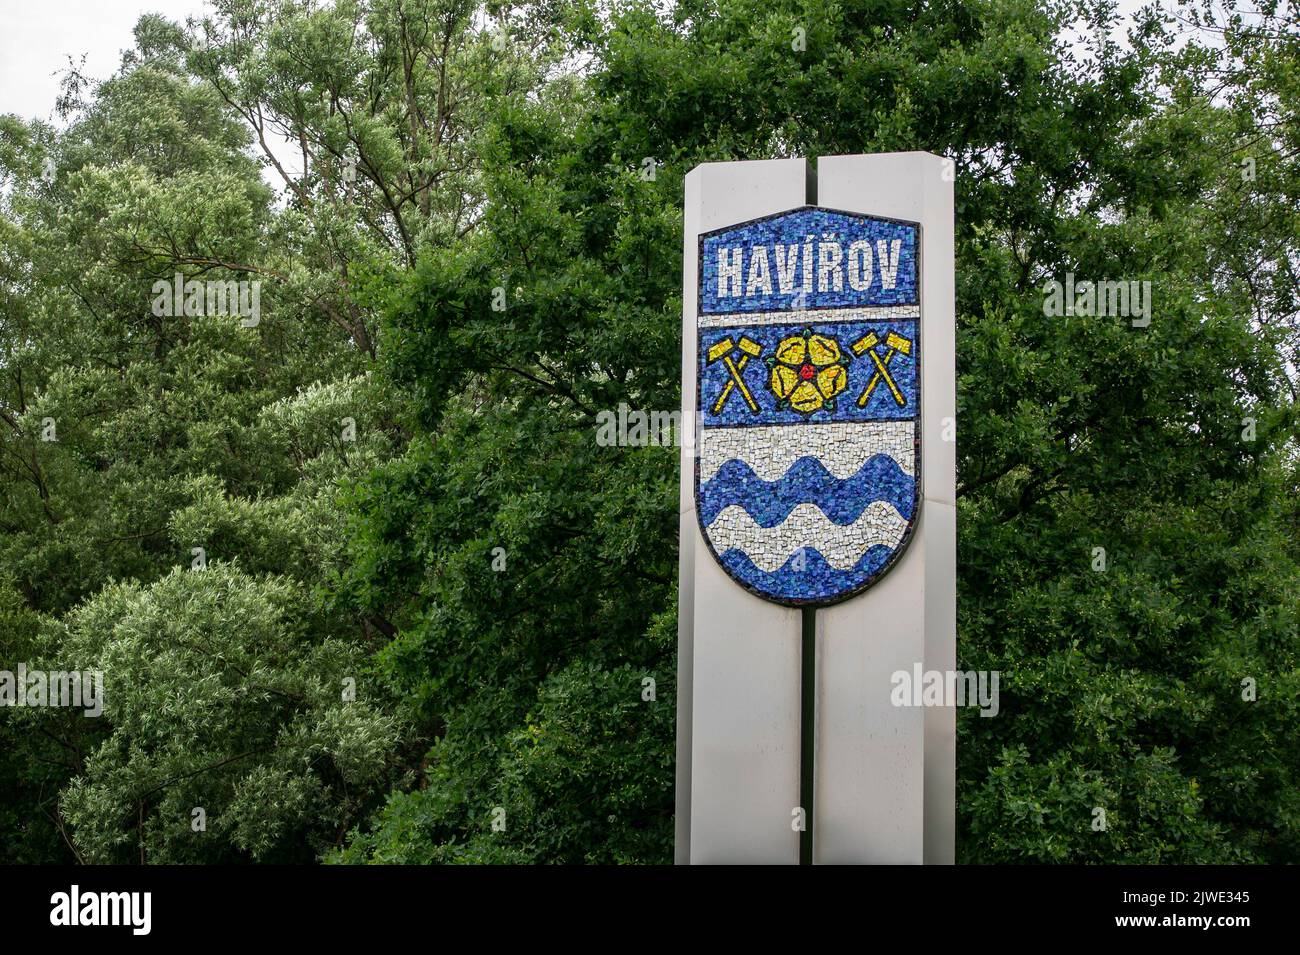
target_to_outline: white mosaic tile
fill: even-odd
[[[742,550],[760,570],[770,573],[783,566],[795,551],[814,544],[831,567],[840,570],[852,569],[869,548],[878,545],[894,548],[900,543],[909,523],[890,503],[877,500],[866,507],[858,519],[849,525],[837,526],[814,504],[804,503],[795,507],[785,521],[772,528],[761,528],[744,508],[737,505],[726,507],[709,528],[710,538],[720,553],[732,548]]]
[[[800,457],[816,456],[831,474],[842,480],[856,474],[871,457],[880,453],[890,456],[908,476],[915,476],[914,445],[916,424],[912,421],[885,421],[865,423],[838,423],[739,428],[705,428],[700,439],[700,482],[707,483],[726,462],[733,459],[743,461],[765,482],[781,478]]]

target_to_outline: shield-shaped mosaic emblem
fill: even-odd
[[[920,503],[920,373],[919,224],[807,206],[701,235],[698,312],[698,418],[695,498],[700,526],[712,552],[729,576],[758,596],[787,605],[825,605],[856,595],[880,578],[902,553],[918,515]]]

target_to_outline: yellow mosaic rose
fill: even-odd
[[[768,359],[770,370],[769,387],[776,397],[778,410],[789,408],[805,416],[823,409],[834,410],[836,396],[846,388],[848,358],[835,338],[805,330],[802,334],[785,338],[777,346],[774,355]]]

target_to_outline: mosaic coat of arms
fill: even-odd
[[[919,377],[920,373],[919,225],[809,206],[701,235],[698,320],[698,420],[695,498],[700,526],[712,552],[729,576],[759,596],[787,605],[825,605],[854,596],[882,577],[906,546],[920,507]]]

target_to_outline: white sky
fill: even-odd
[[[87,55],[83,72],[93,79],[107,79],[119,67],[121,51],[133,47],[132,29],[142,13],[158,12],[175,21],[183,21],[189,15],[203,15],[205,0],[0,0],[0,113],[14,113],[26,119],[54,120],[53,111],[59,88],[58,72],[66,69],[69,55],[78,61],[83,53]]]

